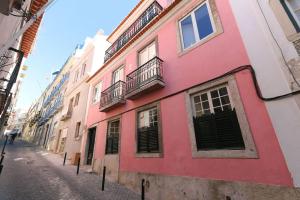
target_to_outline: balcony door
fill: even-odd
[[[118,69],[113,72],[112,80],[112,84],[114,84],[118,82],[119,81],[124,81],[124,69],[123,67],[119,67]]]
[[[142,83],[146,81],[147,80],[149,80],[156,75],[158,75],[159,71],[159,70],[157,67],[157,63],[153,60],[151,60],[157,56],[156,45],[155,41],[140,51],[138,56],[139,62],[139,66],[141,67],[140,72],[140,76],[139,74],[140,80],[138,80]]]
[[[119,67],[118,69],[113,72],[112,79],[113,90],[112,95],[113,93],[113,99],[116,98],[120,98],[118,97],[122,96],[123,86],[120,82],[120,81],[124,81],[124,67]]]

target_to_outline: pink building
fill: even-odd
[[[293,182],[280,147],[265,104],[259,97],[259,88],[255,86],[255,75],[251,73],[250,62],[228,0],[181,0],[169,1],[165,0],[149,1],[142,0],[122,22],[108,38],[112,45],[106,52],[105,63],[88,81],[91,86],[91,93],[87,121],[88,133],[84,136],[86,164],[92,164],[94,171],[101,172],[106,166],[107,176],[110,180],[118,182],[140,192],[141,182],[145,180],[146,194],[150,199],[243,199],[271,199],[270,194],[281,191],[279,195],[288,195],[290,191],[282,188],[292,186]]]

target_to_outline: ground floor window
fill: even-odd
[[[106,142],[106,154],[117,154],[118,152],[119,143],[120,125],[120,121],[118,118],[117,120],[113,120],[108,122],[108,128]]]
[[[229,90],[227,85],[225,85],[206,91],[197,93],[192,96],[194,114],[193,119],[196,141],[198,150],[225,149],[245,149],[245,145],[243,140],[241,131],[237,117],[236,112],[232,103],[230,99]]]
[[[186,102],[188,114],[188,124],[191,141],[192,155],[194,158],[198,157],[221,158],[257,158],[258,156],[246,114],[244,108],[244,104],[239,94],[239,89],[234,76],[229,76],[197,86],[187,91],[186,96]],[[245,101],[247,106],[255,106],[250,102]]]
[[[140,153],[157,153],[160,151],[159,142],[159,130],[158,115],[158,111],[157,107],[152,107],[152,108],[138,112],[137,123],[138,124],[137,129],[137,152]]]

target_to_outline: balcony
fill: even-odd
[[[125,104],[126,100],[125,99],[125,82],[121,81],[119,81],[114,84],[101,93],[100,106],[100,111],[102,112],[106,112],[113,108],[114,108],[120,105]]]
[[[153,20],[156,16],[160,14],[163,9],[161,5],[156,1],[154,1],[143,13],[123,34],[106,50],[105,55],[104,62],[105,62],[115,55],[120,49],[124,46],[138,33]]]
[[[150,60],[146,63],[128,75],[127,74],[126,81],[126,98],[132,100],[137,98],[142,95],[154,90],[161,88],[165,86],[165,84],[163,80],[163,69],[162,65],[163,61],[158,57],[154,57],[154,58]]]
[[[68,111],[67,113],[62,115],[61,117],[61,121],[65,121],[71,118],[72,114],[72,111]]]

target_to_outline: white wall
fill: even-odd
[[[291,92],[291,78],[286,66],[284,64],[280,51],[267,26],[267,24],[261,12],[256,0],[230,0],[231,6],[236,19],[251,63],[257,73],[258,82],[264,97],[271,97]],[[300,161],[299,157],[300,151],[300,110],[293,97],[266,103],[267,108],[288,166],[292,176],[295,186],[300,187]],[[268,22],[275,37],[283,51],[285,59],[289,60],[297,57],[297,53],[291,43],[287,40],[270,7],[268,0],[259,0]]]

